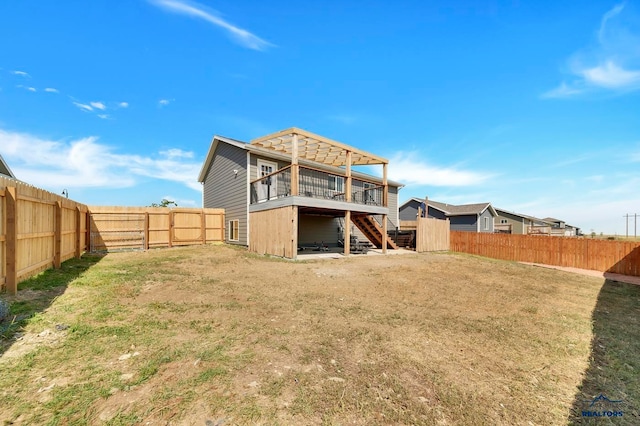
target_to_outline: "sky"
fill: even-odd
[[[214,134],[245,141],[291,127],[299,127],[389,159],[389,178],[406,185],[400,192],[400,203],[414,196],[454,204],[491,202],[494,207],[538,217],[556,217],[587,232],[625,235],[625,214],[640,214],[640,1],[559,2],[555,1],[340,1],[146,0],[112,1],[7,0],[0,2],[0,153],[18,179],[58,194],[67,189],[70,198],[89,205],[145,206],[167,198],[184,207],[201,207],[201,184],[196,181]]]

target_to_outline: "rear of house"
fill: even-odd
[[[198,180],[203,184],[203,206],[213,206],[226,209],[226,222],[225,240],[230,244],[249,245],[252,226],[264,228],[271,226],[262,220],[258,223],[252,223],[251,213],[286,206],[293,201],[297,206],[297,245],[302,247],[318,245],[337,246],[341,240],[344,244],[345,234],[354,235],[361,240],[366,240],[366,236],[352,220],[345,221],[345,209],[352,210],[353,218],[361,214],[376,219],[382,229],[383,216],[387,218],[387,229],[392,230],[398,226],[398,191],[402,184],[355,171],[349,173],[351,197],[346,200],[347,180],[345,168],[312,161],[302,158],[297,163],[298,181],[292,180],[292,157],[282,151],[266,149],[254,143],[250,144],[222,136],[214,136]]]

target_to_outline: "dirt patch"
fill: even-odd
[[[592,312],[603,280],[511,263],[447,254],[354,257],[301,262],[293,262],[254,256],[236,248],[217,246],[108,255],[54,303],[44,318],[26,331],[36,345],[51,345],[52,353],[40,349],[29,362],[17,343],[0,359],[17,373],[0,384],[14,394],[11,406],[0,401],[1,420],[21,423],[51,421],[66,410],[67,420],[89,419],[89,423],[198,424],[556,424],[566,422],[576,389],[589,362]],[[44,385],[36,382],[45,368],[47,377],[65,377],[65,384],[50,389],[52,399],[37,414],[28,414],[39,402],[32,394]],[[61,321],[73,326],[48,343],[33,337]]]

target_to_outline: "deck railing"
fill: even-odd
[[[299,166],[298,195],[307,197],[346,202],[346,176],[327,172],[309,167]],[[272,200],[292,195],[291,186],[291,165],[250,182],[250,200],[251,204]],[[384,186],[377,183],[356,178],[352,178],[351,203],[379,206],[383,206],[383,200]]]

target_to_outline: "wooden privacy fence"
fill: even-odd
[[[91,251],[103,251],[141,249],[201,244],[224,241],[225,230],[224,225],[224,209],[214,209],[147,207],[109,207],[93,206],[89,207],[90,215],[90,239],[89,243]]]
[[[443,220],[431,218],[417,218],[416,223],[416,252],[437,251],[446,250],[450,250],[450,225],[449,220]]]
[[[17,293],[17,284],[27,278],[52,267],[58,268],[62,262],[73,257],[80,257],[86,246],[87,206],[10,178],[0,177],[0,288],[4,287],[10,294]]]
[[[585,238],[526,235],[477,233],[457,231],[451,231],[451,251],[467,253],[499,259],[571,267],[623,274],[627,275],[640,276],[640,243],[591,239]]]
[[[224,209],[187,209],[108,207],[90,207],[16,180],[0,176],[0,288],[11,294],[17,293],[18,283],[51,267],[59,268],[62,262],[73,257],[80,257],[85,250],[143,249],[224,241]]]

